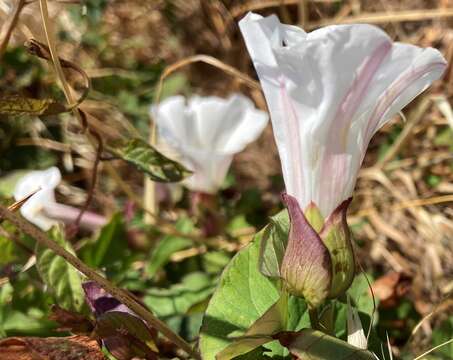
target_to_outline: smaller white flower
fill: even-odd
[[[71,206],[56,203],[54,191],[61,181],[61,173],[57,167],[52,167],[42,171],[31,171],[21,178],[17,183],[13,194],[16,201],[22,200],[32,194],[33,194],[20,208],[21,215],[26,219],[44,231],[48,231],[51,227],[55,225],[60,221],[67,223],[73,223],[78,217],[80,210]],[[85,229],[94,230],[106,224],[105,217],[89,212],[85,212],[80,220],[80,226]]]
[[[16,201],[20,201],[35,192],[37,192],[22,205],[20,211],[23,217],[46,232],[48,230],[58,222],[50,217],[46,214],[45,207],[51,207],[56,203],[54,194],[54,190],[61,180],[61,174],[58,168],[53,167],[42,171],[32,171],[20,179],[16,185],[14,192],[14,197]]]
[[[152,106],[151,113],[156,122],[160,138],[169,146],[179,154],[181,162],[195,173],[184,182],[190,190],[208,193],[215,193],[221,187],[231,163],[234,155],[244,149],[248,144],[257,139],[266,126],[269,118],[266,113],[255,108],[251,100],[240,94],[235,94],[226,99],[212,96],[208,97],[194,96],[187,100],[182,96],[176,96],[166,99],[157,106]]]
[[[350,298],[348,295],[347,299],[348,303],[347,312],[347,329],[348,331],[347,342],[352,345],[358,348],[366,350],[368,345],[367,340],[361,322],[357,309],[352,307],[350,303]]]

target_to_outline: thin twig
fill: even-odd
[[[152,327],[156,329],[176,345],[192,356],[197,359],[201,359],[188,343],[175,333],[163,322],[157,318],[126,292],[111,283],[88,266],[75,256],[67,251],[54,241],[53,241],[42,231],[24,220],[0,204],[0,219],[5,219],[9,221],[22,231],[36,240],[41,245],[52,250],[61,257],[90,279],[94,281],[98,284],[107,292],[116,298],[142,318]]]
[[[300,3],[301,0],[259,0],[255,1],[250,1],[244,4],[239,5],[232,8],[230,12],[233,17],[237,17],[242,15],[250,11],[254,11],[268,8],[273,7],[278,7],[282,5],[294,5]],[[342,0],[310,0],[319,3],[337,3]]]
[[[62,69],[62,65],[56,49],[54,34],[51,23],[47,6],[47,0],[39,0],[44,30],[50,54],[53,64],[67,101],[72,108],[73,113],[81,125],[84,131],[89,130],[87,137],[91,144],[95,147],[96,142],[98,145],[96,159],[93,166],[92,185],[96,184],[97,171],[100,159],[100,155],[102,151],[102,139],[100,135],[89,127],[86,116],[78,107],[81,101],[75,101]],[[76,227],[81,218],[88,207],[93,197],[94,187],[91,187],[85,205],[81,210],[79,215],[75,223]],[[90,81],[85,72],[78,67],[71,66],[85,76],[84,76],[88,86],[90,86]],[[68,62],[64,62],[65,66],[71,67]],[[88,88],[82,100],[85,98],[89,88]]]
[[[15,6],[12,10],[12,14],[8,16],[8,21],[4,25],[0,34],[1,43],[0,44],[0,58],[2,58],[11,37],[12,33],[14,29],[17,24],[20,14],[23,8],[26,4],[26,0],[18,0]]]
[[[343,24],[366,23],[378,24],[396,22],[429,20],[440,18],[453,17],[453,8],[447,8],[445,9],[423,9],[419,10],[397,11],[390,13],[383,12],[371,13],[362,13],[361,15],[348,17],[338,20],[329,18],[314,22],[310,22],[307,29],[311,29],[334,24]]]
[[[306,0],[299,0],[299,4],[298,8],[299,14],[299,25],[304,29],[308,23],[309,19],[308,8],[308,1]]]
[[[449,202],[453,202],[453,195],[445,195],[443,196],[438,196],[425,199],[419,199],[403,201],[396,204],[384,210],[392,212],[421,206],[432,205]],[[375,211],[375,208],[368,208],[358,211],[357,213],[349,215],[352,218],[361,217],[365,217],[371,214]]]

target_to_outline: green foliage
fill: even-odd
[[[278,213],[278,214],[271,218],[270,223],[264,230],[261,243],[259,262],[259,267],[262,274],[275,278],[280,277],[280,269],[288,240],[289,226],[290,226],[288,213],[285,209]]]
[[[288,347],[295,360],[303,360],[307,359],[314,360],[344,360],[348,359],[363,360],[374,360],[376,359],[372,353],[368,351],[356,348],[343,341],[331,336],[327,335],[323,332],[310,329],[305,329],[297,333],[288,333],[280,335],[280,341]]]
[[[152,288],[147,290],[144,299],[145,304],[158,316],[166,321],[176,331],[182,334],[188,339],[195,339],[198,334],[201,325],[202,315],[206,307],[207,301],[214,291],[216,284],[216,278],[200,272],[193,272],[183,277],[181,282],[173,285],[168,288]]]
[[[82,279],[80,273],[71,265],[61,257],[55,254],[52,250],[44,248],[38,244],[36,248],[37,266],[40,274],[43,281],[51,290],[58,304],[62,307],[68,310],[80,311],[84,303],[84,295],[82,287]],[[63,227],[57,226],[51,229],[48,234],[52,239],[68,251],[74,254],[72,247],[66,240]]]
[[[231,261],[223,273],[218,287],[211,300],[204,316],[200,337],[200,351],[205,360],[215,359],[216,354],[228,346],[232,341],[231,337],[237,337],[245,334],[248,328],[266,312],[279,298],[279,293],[275,285],[270,280],[260,273],[258,269],[259,248],[263,234],[263,230],[255,237],[255,241],[239,252]]]
[[[133,165],[138,169],[148,175],[151,180],[159,182],[176,182],[180,181],[192,173],[184,167],[184,166],[164,156],[153,147],[143,140],[135,138],[125,141],[121,141],[108,148],[110,152]]]
[[[234,341],[245,335],[252,325],[258,326],[258,330],[262,329],[260,320],[264,317],[266,325],[270,322],[281,324],[274,329],[284,328],[286,330],[299,330],[309,324],[307,309],[304,301],[299,298],[289,297],[285,314],[287,318],[276,320],[281,313],[272,308],[282,296],[279,290],[279,285],[263,275],[258,268],[258,261],[260,254],[260,247],[266,232],[265,228],[256,235],[253,242],[239,252],[230,262],[223,272],[220,282],[209,304],[204,317],[200,337],[200,350],[204,359],[214,359],[217,354],[229,346],[233,346]],[[276,359],[287,354],[286,350],[274,340],[265,345],[267,356]],[[250,343],[246,341],[246,349],[253,350]],[[271,314],[275,314],[272,318],[267,318]],[[240,343],[242,350],[245,343]]]
[[[152,251],[150,258],[148,262],[147,270],[147,274],[151,279],[155,276],[157,271],[163,267],[170,259],[171,255],[175,252],[186,249],[192,245],[192,240],[185,238],[170,235],[166,235],[161,239],[157,245]],[[175,225],[176,229],[182,233],[190,233],[193,229],[193,224],[191,220],[187,218],[181,218]]]
[[[112,218],[109,223],[102,228],[98,238],[84,247],[81,256],[84,261],[89,265],[97,268],[109,266],[123,257],[127,251],[128,243],[127,245],[126,231],[122,213],[117,213]]]
[[[152,288],[147,291],[143,301],[160,317],[166,317],[174,315],[183,315],[188,313],[191,308],[207,299],[213,292],[215,285],[214,279],[206,274],[199,272],[194,272],[184,277],[183,278],[181,283],[175,284],[168,288]]]
[[[447,320],[443,321],[440,326],[433,330],[432,338],[433,346],[438,346],[451,339],[453,339],[453,316],[450,316]],[[442,360],[453,359],[453,341],[435,351],[435,354],[439,356]]]

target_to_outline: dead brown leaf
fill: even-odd
[[[0,340],[0,360],[57,360],[61,359],[70,360],[104,360],[105,358],[97,341],[85,336],[76,336],[57,338],[18,337],[8,338]]]

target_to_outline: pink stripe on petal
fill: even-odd
[[[382,96],[372,114],[364,133],[364,137],[362,160],[365,154],[365,152],[371,138],[378,129],[381,120],[387,110],[406,89],[416,81],[426,74],[437,69],[442,70],[446,67],[446,64],[442,62],[434,62],[417,68],[405,74],[397,79]]]
[[[344,192],[348,183],[348,181],[352,175],[350,172],[350,155],[346,153],[334,153],[328,152],[322,160],[321,169],[321,175],[319,187],[320,198],[317,205],[320,209],[323,216],[328,217],[334,209],[340,202],[344,200]]]
[[[289,180],[291,184],[286,184],[286,186],[291,188],[286,190],[300,202],[304,195],[303,186],[303,171],[301,141],[297,114],[291,99],[287,93],[285,81],[283,78],[279,78],[280,90],[283,112],[286,117],[283,121],[285,125],[285,132],[286,138],[290,146],[288,153],[288,157],[290,158],[290,166],[293,173]],[[298,204],[301,206],[305,206],[307,204]]]
[[[351,194],[344,194],[350,178],[357,175],[351,172],[350,154],[346,153],[348,141],[348,133],[356,111],[365,97],[370,86],[371,86],[373,77],[392,48],[392,43],[388,40],[383,42],[365,59],[359,68],[358,73],[349,89],[343,99],[332,122],[329,132],[329,140],[326,144],[326,154],[322,161],[320,175],[320,193],[322,197],[319,201],[318,205],[321,209],[324,216],[328,216],[338,203],[344,200],[343,195],[349,196]]]
[[[357,110],[365,96],[373,78],[376,72],[379,68],[385,58],[389,53],[392,47],[392,43],[388,40],[376,47],[376,49],[367,57],[359,68],[359,72],[345,96],[338,109],[332,124],[331,135],[331,144],[338,144],[337,137],[340,136],[342,150],[345,150],[347,146],[347,137],[355,111]]]

